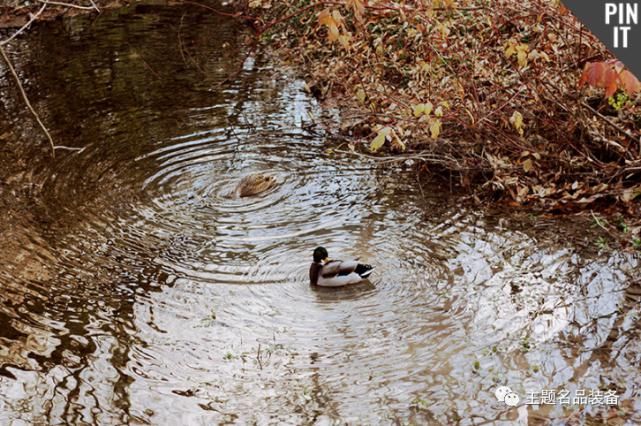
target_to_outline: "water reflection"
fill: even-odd
[[[606,414],[596,408],[526,407],[511,410],[494,399],[493,388],[506,383],[523,396],[530,390],[566,388],[618,389],[624,419],[641,422],[638,404],[638,285],[631,282],[638,260],[628,255],[592,256],[552,236],[582,232],[569,223],[553,222],[534,230],[494,225],[492,217],[465,210],[435,187],[417,188],[414,173],[326,153],[323,139],[307,133],[301,125],[319,113],[319,106],[304,95],[302,83],[244,50],[234,22],[177,8],[153,6],[48,24],[33,33],[20,49],[22,72],[35,76],[30,90],[42,92],[40,104],[59,141],[86,149],[35,165],[32,179],[39,185],[27,214],[11,216],[8,238],[0,242],[2,260],[0,306],[0,419],[39,423],[141,423],[145,424],[278,423],[298,424],[338,420],[356,424],[403,423],[474,423],[551,420],[561,423],[578,415],[595,420]],[[306,277],[312,249],[323,243],[335,257],[358,257],[378,267],[371,283],[338,290],[310,289]],[[243,175],[266,170],[278,176],[279,188],[262,197],[235,199],[224,196]],[[6,105],[0,126],[14,127],[17,105]],[[12,176],[14,188],[27,178]]]

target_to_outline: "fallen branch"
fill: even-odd
[[[31,104],[16,72],[14,67],[6,53],[4,49],[0,45],[0,53],[7,65],[16,82],[21,93],[25,103],[46,135],[48,139],[51,146],[52,152],[52,156],[55,157],[55,150],[56,148],[53,140],[49,132],[41,120],[39,116]]]

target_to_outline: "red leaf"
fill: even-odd
[[[619,88],[625,91],[629,94],[634,94],[641,91],[641,84],[637,78],[631,73],[625,69],[623,63],[617,60],[609,60],[604,62],[598,62],[586,63],[579,81],[579,88],[586,84],[593,87],[605,89],[605,96],[610,98]]]
[[[641,83],[631,72],[627,70],[623,70],[619,76],[619,87],[620,87],[629,94],[633,95],[641,91]]]

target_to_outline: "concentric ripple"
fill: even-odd
[[[84,150],[58,156],[55,163],[41,165],[35,177],[42,187],[27,214],[13,217],[3,245],[0,304],[0,423],[11,420],[37,424],[308,424],[334,421],[351,424],[514,422],[515,416],[494,398],[493,387],[506,383],[522,395],[533,389],[618,387],[630,422],[641,421],[641,410],[633,404],[639,384],[636,284],[630,284],[639,259],[627,254],[588,255],[567,241],[566,235],[580,236],[584,230],[562,221],[534,222],[529,218],[496,217],[461,208],[447,190],[418,180],[412,169],[382,167],[359,157],[332,153],[323,137],[308,131],[310,120],[336,120],[330,116],[320,117],[320,106],[303,92],[304,84],[238,45],[240,29],[232,21],[171,7],[143,6],[116,14],[106,12],[94,23],[78,17],[68,29],[57,23],[45,28],[22,46],[36,51],[36,69],[56,68],[51,87],[64,87],[73,75],[77,90],[72,95],[49,89],[46,102],[60,126],[59,135]],[[370,282],[341,289],[311,289],[307,274],[313,248],[325,245],[333,258],[357,258],[377,266]],[[252,172],[274,175],[278,186],[256,197],[231,197],[239,180]],[[567,413],[531,407],[518,413],[563,422]],[[587,414],[598,419],[598,408]]]

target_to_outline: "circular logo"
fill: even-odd
[[[504,400],[505,404],[509,406],[513,407],[517,406],[520,400],[519,396],[515,393],[511,392],[507,394],[506,393]]]
[[[512,393],[512,391],[509,387],[505,386],[501,386],[497,388],[496,387],[495,394],[497,400],[503,402],[505,399],[506,395]]]

